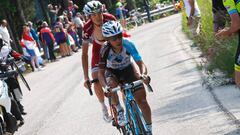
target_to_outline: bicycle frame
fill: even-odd
[[[126,84],[121,87],[120,86],[112,89],[112,92],[115,92],[119,90],[123,90],[124,92],[125,98],[125,102],[124,100],[125,106],[126,118],[129,123],[126,125],[126,129],[130,130],[129,129],[128,125],[129,126],[131,123],[130,124],[131,120],[134,128],[134,131],[135,135],[139,135],[140,133],[140,125],[138,123],[137,117],[139,118],[140,116],[140,120],[144,129],[143,130],[147,132],[148,132],[147,125],[145,119],[144,119],[141,111],[138,105],[137,105],[133,95],[132,90],[137,87],[142,85],[144,83],[140,80],[133,82],[129,84]],[[135,111],[134,113],[133,106],[131,105],[135,105]],[[132,103],[134,104],[131,104]]]
[[[133,122],[134,127],[135,131],[135,134],[138,135],[140,134],[140,130],[138,124],[137,125],[136,115],[135,117],[134,112],[132,106],[130,104],[131,102],[135,102],[135,101],[134,97],[131,91],[133,89],[128,89],[124,91],[125,97],[125,105],[126,115],[125,115],[127,119],[128,122],[129,120],[128,116],[130,116]],[[137,104],[136,105],[136,110],[140,117],[142,122],[143,122],[143,124],[145,131],[148,131],[148,128],[147,130],[145,119],[144,119],[141,111]],[[128,110],[127,112],[128,109],[130,114],[128,114]]]

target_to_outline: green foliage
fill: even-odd
[[[34,7],[34,3],[35,4],[33,0],[24,0],[22,1],[21,2],[22,6],[24,14],[25,14],[26,20],[33,20],[35,17],[36,11]]]
[[[227,40],[219,40],[215,38],[215,34],[213,30],[213,22],[212,5],[211,0],[198,0],[198,4],[201,11],[201,26],[202,24],[201,30],[201,34],[197,38],[193,39],[199,46],[198,46],[206,57],[209,55],[209,49],[213,49],[214,50],[213,55],[213,57],[209,59],[209,65],[207,69],[210,71],[214,71],[214,70],[218,69],[226,74],[227,77],[232,77],[234,72],[234,59],[237,46],[237,38],[235,37],[232,38]],[[182,21],[183,31],[187,33],[187,35],[191,35],[186,24],[187,22],[185,12],[183,12],[183,17]]]
[[[13,4],[8,0],[1,0],[0,2],[0,6],[2,11],[7,10],[17,11],[16,10],[15,6],[14,8],[14,4]]]

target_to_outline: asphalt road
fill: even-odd
[[[131,30],[132,39],[136,44],[143,59],[149,70],[149,74],[152,78],[151,84],[154,89],[154,93],[148,93],[148,99],[152,109],[153,125],[153,135],[233,135],[237,134],[237,127],[227,118],[214,101],[209,91],[203,88],[201,84],[201,77],[197,69],[194,61],[184,50],[186,46],[190,42],[185,42],[187,39],[182,38],[181,25],[181,14],[177,14]],[[30,93],[22,84],[24,95],[23,103],[28,114],[25,117],[26,124],[20,128],[16,135],[119,135],[119,132],[109,124],[102,121],[100,106],[95,96],[89,96],[88,91],[83,88],[83,76],[81,62],[81,51],[69,57],[63,58],[57,62],[48,64],[44,71],[31,73],[25,76],[33,90]],[[181,41],[177,40],[181,37]]]

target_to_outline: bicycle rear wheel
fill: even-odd
[[[144,116],[140,116],[139,111],[140,111],[138,106],[137,105],[135,101],[131,101],[130,104],[132,108],[133,112],[133,114],[135,117],[136,121],[136,125],[137,127],[136,128],[138,129],[139,133],[137,134],[142,135],[147,135],[147,131],[145,130],[144,123],[146,122],[143,122],[144,118],[140,118]]]

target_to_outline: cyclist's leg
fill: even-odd
[[[113,119],[109,116],[107,106],[105,105],[104,98],[104,92],[103,92],[101,84],[99,82],[95,82],[93,85],[95,93],[100,103],[102,108],[103,118],[106,122],[109,122]],[[94,79],[98,78],[98,70],[93,71],[95,70],[93,70],[94,68],[92,70],[92,78]],[[97,68],[99,67],[94,67]]]
[[[111,86],[109,87],[114,88],[118,86],[119,84],[119,82],[116,75],[114,75],[114,73],[109,70],[106,70],[105,75],[106,81],[108,86]],[[118,111],[123,109],[120,105],[119,98],[117,93],[113,93],[111,94],[112,104],[116,106],[117,110]]]
[[[140,89],[134,92],[134,97],[141,110],[143,114],[143,116],[147,124],[151,124],[152,123],[151,114],[151,109],[147,101],[146,97],[146,93],[144,88],[142,87],[143,88],[138,88]]]
[[[112,103],[116,108],[117,112],[117,116],[118,124],[121,126],[123,126],[127,124],[127,122],[126,118],[124,114],[124,110],[119,101],[118,94],[116,93],[112,93],[111,95]],[[117,72],[115,72],[112,70],[113,71],[107,70],[106,69],[105,75],[108,86],[111,86],[109,87],[114,88],[118,86],[119,84],[119,82],[117,74],[113,74]]]
[[[98,82],[96,82],[93,84],[95,93],[100,103],[104,103],[104,95],[101,84]],[[92,73],[92,77],[93,79],[97,79],[98,77],[98,71],[93,71]]]
[[[148,123],[146,124],[150,124],[152,123],[151,114],[151,110],[146,98],[146,93],[144,88],[143,86],[141,87],[135,91],[134,92],[133,94],[135,99],[141,110],[143,114],[143,116],[145,120]],[[137,71],[135,67],[133,66],[135,65],[132,65],[128,67],[123,71],[122,76],[123,77],[125,82],[129,83],[134,81],[139,80],[139,77],[137,73],[136,73]]]

